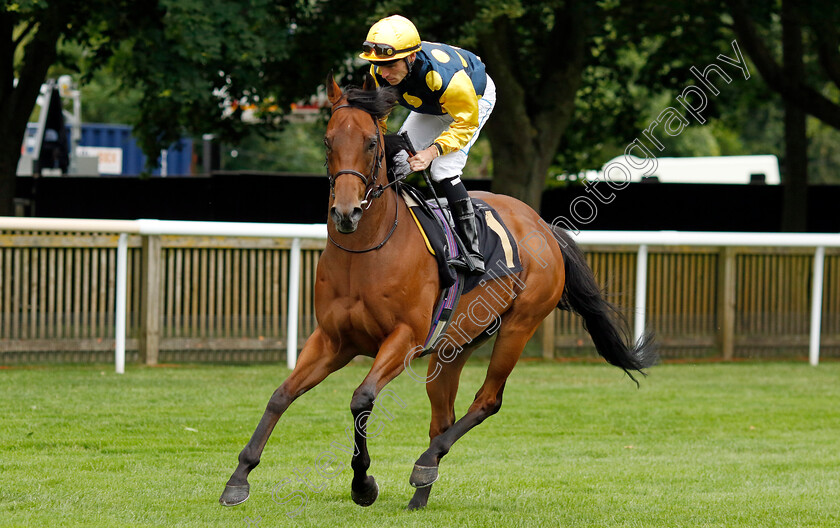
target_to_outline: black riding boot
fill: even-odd
[[[480,250],[474,208],[463,184],[460,180],[453,186],[451,180],[447,180],[442,183],[455,223],[456,227],[467,250],[466,258],[470,259],[475,269],[474,273],[480,275],[485,272],[484,260]]]

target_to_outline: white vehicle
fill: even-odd
[[[760,184],[777,185],[781,183],[778,159],[775,155],[730,156],[641,158],[621,155],[605,163],[600,171],[588,171],[580,175],[570,177],[566,175],[559,175],[557,180],[578,179],[584,177],[592,182],[597,179],[602,181],[635,182],[647,181],[665,183],[748,184]]]

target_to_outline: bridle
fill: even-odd
[[[376,185],[384,156],[384,150],[381,130],[375,116],[368,112],[372,119],[376,130],[375,154],[369,171],[370,178],[361,172],[351,169],[343,169],[331,174],[329,168],[329,158],[325,161],[330,187],[331,197],[335,199],[335,179],[344,174],[350,174],[359,178],[365,184],[365,197],[361,203],[365,210],[371,206],[373,199],[379,198],[387,188],[399,182],[399,179],[385,185],[380,184]],[[364,253],[381,248],[390,238],[398,224],[399,207],[395,207],[395,220],[389,232],[379,244],[363,250],[356,250],[344,247],[333,239],[328,232],[328,238],[333,245],[345,251],[352,253]],[[364,111],[364,109],[355,107],[349,104],[343,104],[333,108],[332,112],[345,108],[354,108]],[[395,191],[395,200],[399,199]]]

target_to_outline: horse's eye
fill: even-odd
[[[367,146],[367,150],[370,151],[374,150],[376,146],[376,144],[375,140],[370,140]]]

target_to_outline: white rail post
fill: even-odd
[[[637,341],[643,337],[645,329],[646,307],[647,275],[648,246],[643,244],[639,246],[637,257],[636,282],[635,311],[634,338]]]
[[[287,322],[287,365],[289,369],[294,369],[296,364],[297,356],[297,339],[299,311],[300,271],[301,249],[301,242],[300,238],[294,238],[292,242],[289,271],[289,292]]]
[[[125,370],[125,345],[126,323],[126,302],[127,280],[127,243],[128,235],[124,233],[119,235],[117,251],[117,268],[116,301],[115,314],[116,312],[115,329],[115,370],[117,374],[123,374]]]
[[[809,359],[811,366],[817,366],[819,362],[819,355],[822,309],[822,299],[824,275],[824,266],[825,246],[818,246],[815,251],[813,267],[812,299],[811,314]]]

